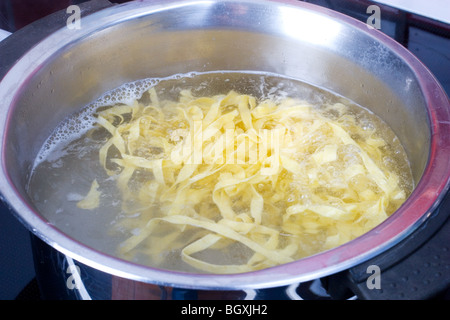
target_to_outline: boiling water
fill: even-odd
[[[350,107],[351,113],[355,114],[362,127],[371,130],[375,128],[389,145],[391,155],[385,158],[386,166],[399,173],[402,186],[410,192],[413,187],[411,175],[406,156],[397,138],[387,125],[372,113],[344,98],[301,82],[269,74],[229,72],[178,75],[163,79],[147,79],[126,84],[101,96],[98,100],[87,106],[79,113],[71,116],[58,127],[45,143],[36,159],[28,187],[32,199],[44,217],[69,236],[87,245],[111,255],[116,255],[117,246],[132,234],[134,229],[119,227],[124,214],[121,210],[122,203],[114,178],[107,176],[99,160],[99,149],[109,139],[106,130],[95,129],[95,116],[98,111],[117,104],[130,104],[136,99],[145,104],[150,100],[148,89],[154,87],[160,99],[177,100],[181,90],[190,88],[194,96],[209,96],[226,93],[231,90],[244,94],[252,95],[262,100],[267,99],[277,100],[287,97],[299,98],[319,107],[324,104],[343,103]],[[243,262],[248,255],[245,246],[237,244],[225,253],[211,252],[209,258],[216,263],[238,264]],[[102,191],[101,206],[93,210],[83,210],[77,207],[77,202],[83,199],[89,189],[94,178],[102,182]],[[159,267],[196,272],[191,267],[181,261],[178,250],[167,253]],[[135,262],[153,265],[144,257],[135,256]]]

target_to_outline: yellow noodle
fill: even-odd
[[[383,165],[381,160],[387,143],[381,138],[358,127],[355,117],[347,113],[347,107],[340,103],[324,107],[323,111],[332,110],[339,116],[333,119],[307,103],[288,98],[278,102],[267,100],[258,102],[255,97],[231,91],[226,94],[209,97],[194,97],[189,90],[181,91],[179,101],[161,101],[154,89],[150,89],[150,105],[115,106],[99,113],[98,124],[109,132],[110,138],[99,151],[101,165],[110,176],[115,175],[124,205],[124,212],[130,211],[125,203],[138,203],[140,210],[154,210],[155,213],[132,216],[135,222],[123,225],[141,226],[119,247],[119,254],[129,258],[135,252],[145,252],[160,259],[163,251],[175,250],[180,244],[170,244],[185,228],[175,228],[163,237],[158,246],[158,240],[145,242],[146,249],[139,250],[145,240],[153,237],[161,222],[198,229],[205,233],[181,246],[180,255],[183,261],[204,272],[226,273],[245,272],[289,262],[309,254],[337,246],[366,232],[382,221],[405,200],[409,191],[401,188],[398,176]],[[224,250],[231,243],[240,243],[252,252],[243,264],[212,263],[196,257],[199,252],[211,250]],[[138,169],[151,173],[151,179],[131,184]],[[92,209],[94,195],[90,193],[82,203],[88,203],[85,208]],[[345,125],[358,133],[360,139],[355,141]],[[116,165],[119,169],[111,171],[110,164]]]

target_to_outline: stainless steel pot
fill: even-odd
[[[128,297],[144,287],[152,298],[155,289],[159,298],[163,297],[162,288],[239,292],[235,297],[246,290],[285,286],[329,275],[359,264],[382,253],[400,242],[426,223],[449,189],[450,173],[450,104],[448,98],[432,74],[406,49],[380,32],[356,20],[326,9],[298,1],[254,1],[250,0],[202,1],[161,1],[137,1],[105,8],[82,18],[80,29],[58,28],[27,50],[7,71],[0,83],[1,110],[0,119],[1,159],[0,186],[2,195],[20,221],[29,228],[36,238],[35,252],[42,257],[56,254],[66,292],[77,288],[78,298],[93,298],[92,289],[109,287],[107,297]],[[157,269],[135,264],[102,253],[65,234],[49,223],[35,207],[26,189],[31,166],[41,145],[58,123],[105,92],[127,82],[149,77],[162,77],[180,73],[216,70],[244,70],[269,72],[295,78],[344,96],[372,110],[391,126],[403,144],[409,157],[417,186],[405,204],[387,220],[366,234],[337,248],[288,264],[244,274],[222,275],[189,274]],[[87,274],[91,281],[80,285],[79,279]],[[49,254],[48,247],[55,251]]]

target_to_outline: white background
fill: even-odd
[[[450,24],[450,0],[374,0],[376,2],[407,11],[413,13],[437,20],[442,22]]]

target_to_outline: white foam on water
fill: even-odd
[[[39,152],[34,163],[33,170],[41,163],[45,161],[53,162],[65,155],[64,147],[73,141],[81,137],[94,126],[96,122],[95,113],[98,108],[121,103],[130,105],[135,100],[140,98],[142,94],[160,81],[157,79],[145,79],[136,81],[131,83],[127,83],[117,88],[107,92],[101,96],[94,102],[83,108],[80,112],[70,116],[63,121],[52,133],[46,141]]]

